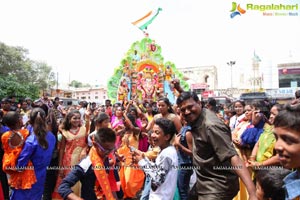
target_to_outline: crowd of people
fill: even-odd
[[[182,90],[178,81],[172,82],[179,95],[174,106],[167,97],[163,97],[154,102],[131,100],[113,103],[108,98],[103,106],[82,101],[77,105],[63,106],[58,96],[52,101],[46,93],[38,100],[32,101],[29,97],[17,103],[10,97],[2,98],[0,115],[1,155],[1,166],[0,199],[24,200],[77,199],[91,200],[96,199],[111,200],[115,199],[170,200],[207,200],[218,199],[227,200],[300,199],[300,101],[296,100],[284,105],[279,104],[269,105],[268,111],[258,102],[246,103],[239,100],[234,102],[232,108],[223,107],[221,111],[217,109],[215,99],[210,99],[205,103],[200,100],[196,93]]]

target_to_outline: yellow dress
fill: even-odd
[[[132,164],[132,156],[130,150],[130,149],[127,144],[137,149],[138,149],[138,136],[136,137],[131,134],[127,133],[122,139],[122,144],[118,150],[118,154],[120,155],[124,155],[125,160],[122,164],[120,168],[119,174],[121,183],[121,186],[124,193],[124,198],[132,198],[136,196],[137,192],[141,190],[143,186],[145,176],[143,170],[139,169],[137,164]]]
[[[250,121],[242,121],[234,130],[232,133],[233,137],[239,140],[242,134],[246,129],[247,127],[250,123]],[[240,189],[238,193],[234,198],[233,200],[247,200],[249,197],[248,193],[246,189],[246,187],[239,177],[239,184]],[[241,150],[237,147],[235,145],[235,148],[238,154],[242,160],[242,161],[246,162],[245,161],[242,156]],[[244,151],[243,154],[249,155],[247,156],[248,158],[251,153],[251,151],[250,149],[248,150],[242,150]],[[249,169],[249,171],[251,175],[251,171]]]

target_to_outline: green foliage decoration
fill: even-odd
[[[151,40],[153,39],[146,37],[141,40],[133,42],[131,46],[125,55],[120,61],[120,65],[115,68],[113,74],[108,81],[107,86],[108,92],[108,96],[114,103],[117,99],[117,91],[122,77],[125,76],[125,69],[127,65],[130,70],[136,70],[135,66],[145,58],[155,63],[160,66],[164,69],[166,65],[170,65],[176,78],[180,80],[181,85],[185,90],[189,90],[189,86],[187,82],[183,79],[183,75],[176,67],[174,63],[168,61],[164,63],[164,59],[161,54],[162,50],[160,45],[156,44],[155,40]],[[151,48],[154,46],[154,49]]]

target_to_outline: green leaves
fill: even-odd
[[[38,98],[39,94],[39,89],[37,85],[29,83],[25,84],[20,84],[16,77],[14,75],[10,75],[6,76],[1,75],[0,78],[0,89],[1,87],[0,93],[0,97],[11,96],[9,95],[14,95],[17,97],[27,97]]]
[[[3,97],[11,95],[15,95],[21,97],[25,97],[38,98],[39,94],[39,90],[44,90],[50,87],[55,85],[56,78],[54,73],[52,72],[52,68],[43,62],[39,62],[31,60],[27,57],[28,51],[22,47],[14,47],[8,46],[0,42],[0,78],[1,76],[0,85],[0,97]]]

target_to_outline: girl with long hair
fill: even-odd
[[[19,156],[17,161],[16,168],[19,169],[25,169],[30,160],[33,165],[35,175],[37,180],[35,184],[34,183],[30,189],[12,189],[11,199],[34,200],[40,200],[43,194],[47,168],[50,163],[55,145],[56,140],[54,135],[49,131],[47,130],[46,121],[46,115],[43,109],[39,108],[34,108],[30,114],[30,125],[28,126],[29,134],[25,141],[22,151]]]
[[[59,147],[59,165],[60,169],[59,170],[58,177],[55,190],[52,196],[52,199],[62,199],[58,193],[57,189],[61,182],[64,177],[70,172],[73,167],[79,163],[81,159],[85,157],[87,153],[87,138],[89,131],[88,129],[89,121],[86,121],[85,126],[82,126],[81,117],[79,110],[72,110],[67,114],[62,123],[60,130],[62,137]],[[80,195],[80,182],[73,187],[74,194]],[[86,112],[85,119],[89,119],[89,115]]]

